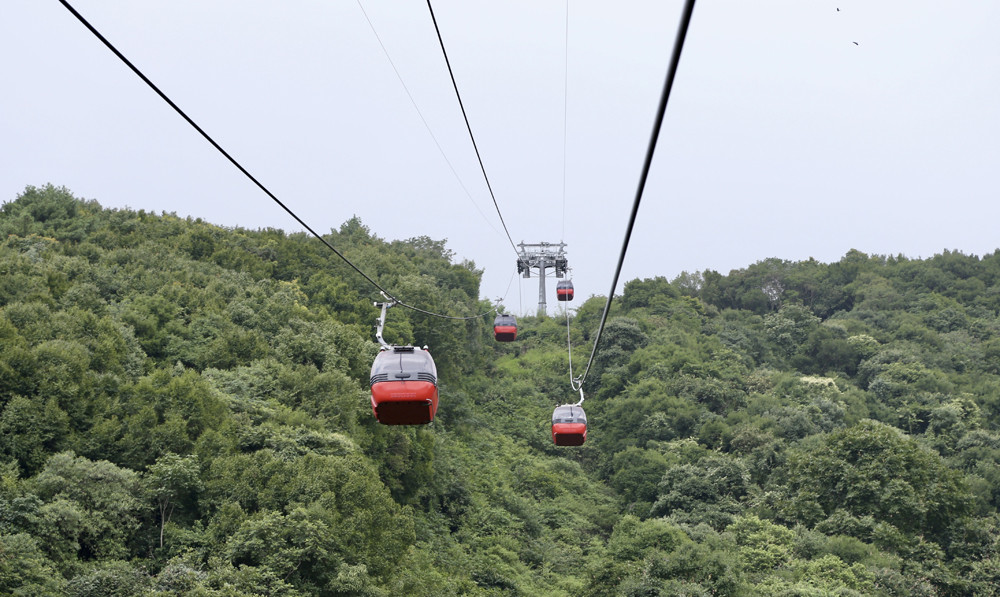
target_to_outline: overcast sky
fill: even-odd
[[[697,4],[619,289],[626,280],[713,269],[725,273],[770,257],[838,261],[848,250],[926,258],[947,248],[981,256],[1000,247],[1000,2],[984,0],[780,0],[703,0]],[[73,0],[74,6],[219,143],[317,231],[328,232],[357,214],[376,236],[389,240],[428,235],[485,270],[482,296],[503,301],[517,313],[535,312],[538,281],[513,278],[516,256],[500,224],[471,146],[425,2],[363,0],[363,6],[406,86],[401,84],[356,0],[143,0]],[[608,294],[681,11],[681,0],[570,1],[560,0],[437,0],[433,6],[489,179],[514,242],[565,242],[578,299]],[[57,0],[4,0],[0,13],[0,201],[11,201],[29,185],[55,184],[101,204],[197,217],[227,227],[298,229],[298,225],[220,155],[100,43]]]

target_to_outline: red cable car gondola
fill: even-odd
[[[502,342],[506,342],[515,341],[517,334],[517,329],[516,318],[512,315],[498,314],[494,322],[495,340]]]
[[[574,290],[572,281],[568,280],[562,280],[557,283],[556,292],[558,301],[573,301]]]
[[[561,405],[554,410],[552,418],[552,434],[555,445],[562,446],[580,446],[586,441],[587,425],[586,415],[581,405]]]
[[[434,418],[438,405],[437,374],[435,364],[428,350],[410,346],[390,346],[383,349],[377,356],[372,366],[370,379],[372,408],[377,422],[388,425],[413,425],[430,423]]]

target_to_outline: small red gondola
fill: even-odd
[[[494,322],[494,327],[495,339],[500,342],[510,342],[515,340],[517,335],[517,329],[516,318],[512,315],[498,314]]]
[[[573,281],[565,280],[557,282],[556,293],[558,301],[573,301],[574,289],[572,282]]]
[[[555,409],[552,418],[552,434],[555,445],[562,446],[580,446],[586,441],[587,427],[586,415],[581,405],[561,405]]]
[[[372,409],[377,422],[388,425],[414,425],[430,423],[434,418],[438,405],[438,392],[436,368],[428,350],[410,346],[392,346],[383,349],[377,356],[372,366],[370,380]]]

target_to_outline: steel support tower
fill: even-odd
[[[539,274],[539,293],[538,316],[543,318],[546,314],[546,292],[545,281],[547,268],[552,268],[556,278],[564,278],[568,268],[568,263],[565,253],[565,243],[553,243],[543,242],[535,244],[527,244],[522,241],[519,245],[519,256],[517,262],[518,273],[525,278],[530,278],[533,269],[537,269]]]

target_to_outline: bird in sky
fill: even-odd
[[[859,43],[855,41],[853,42],[851,42],[855,45],[859,45]]]

